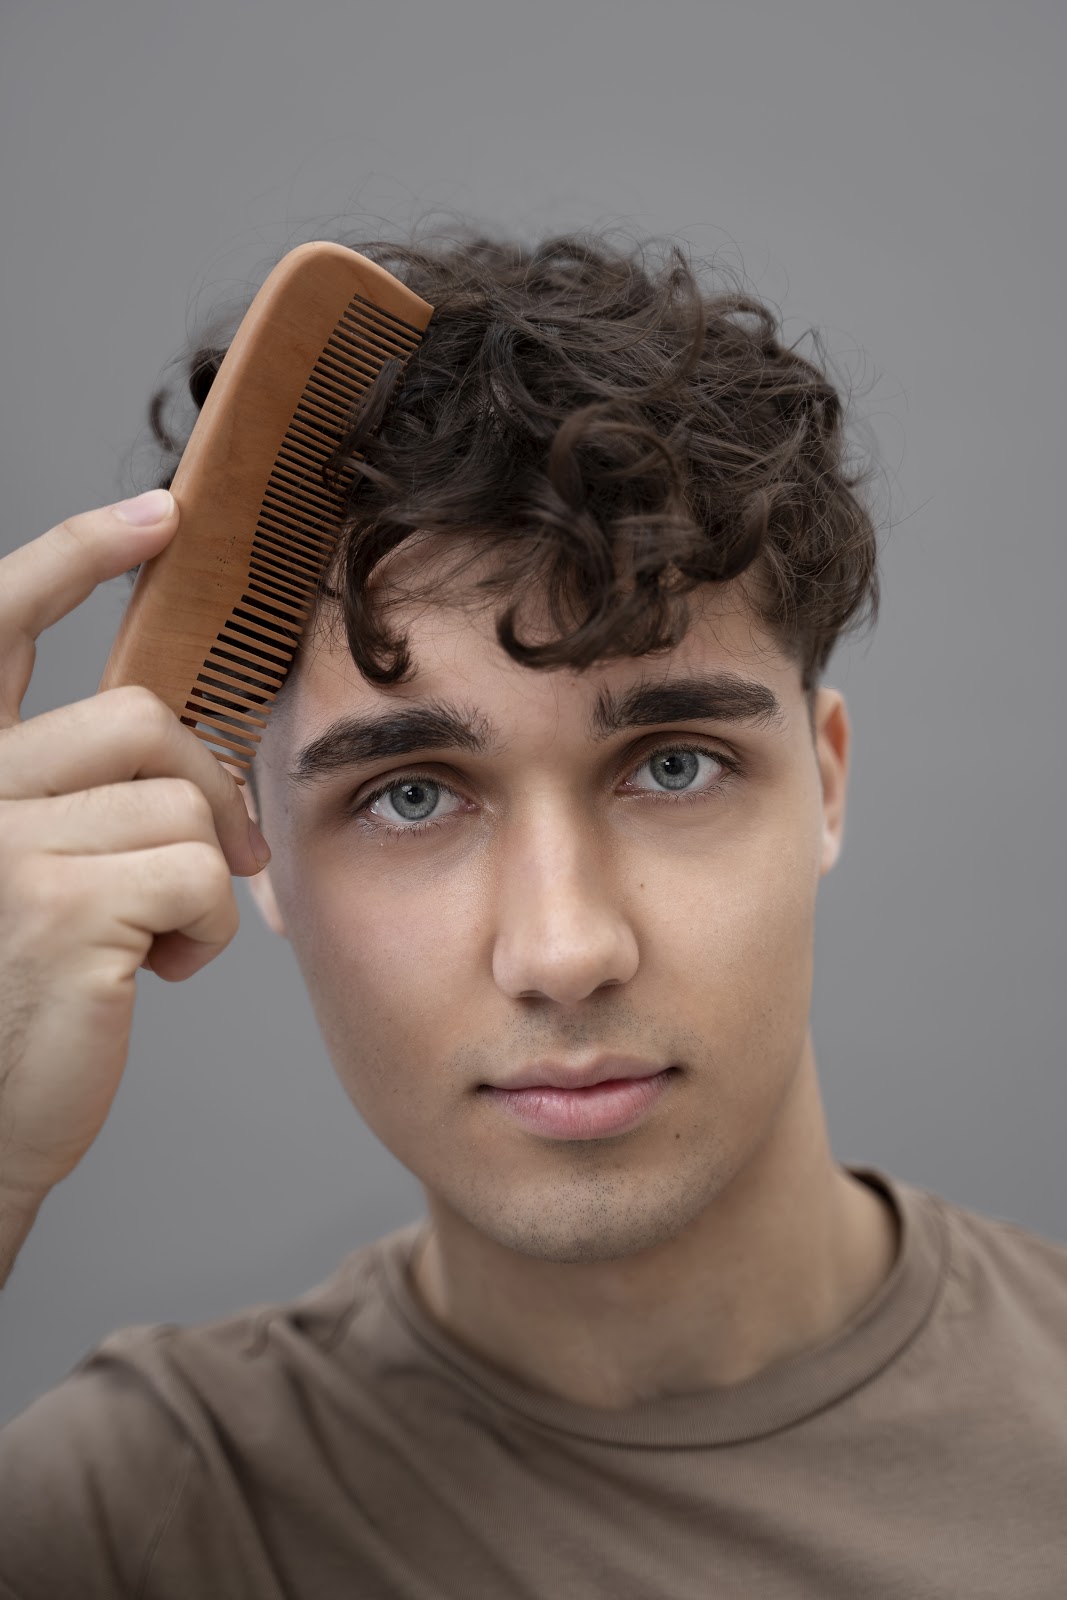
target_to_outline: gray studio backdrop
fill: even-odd
[[[836,657],[827,678],[848,694],[856,747],[845,853],[821,889],[814,1022],[836,1157],[876,1165],[973,1208],[1067,1240],[1065,1029],[1064,427],[1065,97],[1067,14],[1059,3],[832,3],[540,4],[235,0],[6,0],[0,23],[0,390],[4,552],[70,515],[145,485],[131,475],[147,397],[198,318],[251,283],[290,245],[337,221],[403,226],[437,208],[527,235],[584,225],[675,237],[747,274],[751,287],[781,307],[791,338],[818,326],[879,445],[885,591],[880,628]],[[79,1168],[48,1200],[0,1303],[0,1417],[12,1415],[119,1324],[204,1318],[306,1289],[352,1249],[423,1211],[418,1183],[378,1145],[336,1083],[288,946],[265,931],[242,884],[242,930],[221,958],[184,986],[143,976],[129,1067],[105,1131]],[[127,592],[119,579],[44,636],[25,716],[93,693]]]

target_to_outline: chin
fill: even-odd
[[[717,1188],[706,1169],[687,1183],[680,1172],[658,1177],[621,1173],[575,1175],[573,1179],[554,1180],[550,1188],[535,1191],[510,1188],[504,1193],[465,1195],[460,1205],[450,1202],[470,1227],[506,1249],[523,1256],[561,1264],[588,1264],[626,1259],[657,1248],[678,1237],[714,1198]]]

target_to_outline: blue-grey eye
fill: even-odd
[[[692,783],[699,771],[699,756],[695,751],[679,750],[661,753],[650,758],[648,765],[656,780],[668,789],[677,790],[686,788]]]
[[[426,820],[432,813],[439,799],[440,789],[438,785],[426,780],[412,780],[395,786],[386,792],[397,814],[405,820],[414,821]]]

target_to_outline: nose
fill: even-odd
[[[579,1002],[602,986],[624,984],[637,970],[639,955],[637,937],[623,906],[618,866],[609,847],[553,805],[537,817],[518,818],[499,840],[500,853],[495,876],[496,904],[493,974],[497,986],[511,998],[543,997],[564,1005]]]

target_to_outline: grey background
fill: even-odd
[[[879,444],[886,598],[878,631],[836,656],[827,678],[848,694],[856,752],[844,856],[821,890],[814,1022],[836,1157],[876,1165],[970,1207],[1067,1241],[1064,931],[1064,288],[1065,13],[1059,4],[901,3],[654,4],[334,3],[5,0],[0,31],[0,389],[4,551],[135,487],[129,457],[150,391],[200,315],[257,280],[285,249],[337,221],[403,224],[438,207],[528,235],[585,224],[676,236],[746,272],[754,289],[783,308],[790,337],[819,326]],[[49,1197],[0,1304],[0,1416],[12,1415],[118,1324],[204,1318],[309,1287],[351,1249],[422,1212],[421,1190],[365,1128],[335,1080],[288,947],[265,931],[242,884],[243,928],[222,957],[184,986],[144,977],[129,1066],[107,1128],[74,1174]],[[118,580],[44,636],[26,717],[94,691],[127,590]]]

